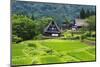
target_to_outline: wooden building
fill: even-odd
[[[71,25],[72,30],[78,30],[80,28],[89,26],[88,25],[88,24],[85,19],[76,19],[72,22],[74,23]]]
[[[76,25],[80,28],[83,26],[87,27],[88,25],[88,24],[85,19],[75,19],[75,25]]]
[[[51,36],[56,37],[60,36],[61,32],[60,28],[59,27],[56,22],[52,21],[50,21],[50,22],[46,28],[44,30],[44,35],[47,36]]]

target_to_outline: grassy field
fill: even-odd
[[[12,65],[19,65],[34,64],[40,64],[55,63],[71,62],[89,61],[94,61],[95,59],[95,46],[91,45],[93,46],[80,42],[79,40],[64,40],[52,39],[48,39],[46,40],[30,40],[18,43],[19,44],[12,44]]]

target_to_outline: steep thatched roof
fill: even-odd
[[[87,24],[86,20],[82,19],[75,19],[75,24],[78,26],[88,26],[88,22]]]
[[[50,25],[54,24],[56,26],[57,30],[58,31],[53,31],[55,33],[61,33],[61,31],[57,24],[55,23],[57,22],[51,21],[50,22],[46,28],[45,27],[44,32],[52,32],[52,31],[48,31],[48,29],[50,26]]]

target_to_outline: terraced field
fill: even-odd
[[[81,41],[75,40],[64,40],[52,39],[49,39],[45,40],[32,40],[26,41],[16,44],[12,44],[12,65],[20,65],[35,64],[41,64],[56,63],[71,62],[89,61],[93,61],[97,60],[95,58],[95,46],[88,45],[80,42]]]

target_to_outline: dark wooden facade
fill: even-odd
[[[54,36],[55,37],[60,36],[61,32],[60,29],[56,23],[57,22],[51,21],[48,25],[44,30],[44,35],[47,36]]]

